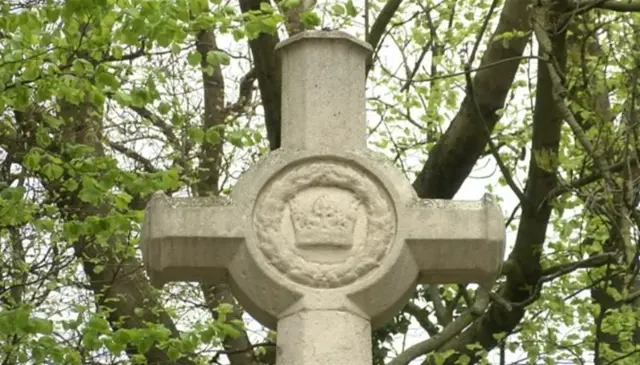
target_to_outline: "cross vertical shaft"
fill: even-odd
[[[371,346],[371,326],[369,320],[347,311],[302,311],[278,320],[278,346],[277,365],[336,365],[340,364],[357,365],[371,365],[372,361]]]
[[[282,144],[284,148],[313,150],[318,149],[334,150],[339,149],[361,149],[365,147],[366,137],[365,108],[365,64],[362,60],[370,55],[372,49],[369,45],[354,38],[346,38],[337,32],[310,32],[282,42],[277,47],[282,69]],[[303,38],[314,38],[314,42],[305,42]]]

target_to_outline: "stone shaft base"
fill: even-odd
[[[279,320],[277,327],[277,346],[276,365],[371,365],[372,361],[371,332],[371,326],[369,321],[361,317],[346,311],[302,311]]]

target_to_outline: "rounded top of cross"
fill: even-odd
[[[300,43],[312,40],[337,40],[351,43],[358,48],[367,53],[367,55],[372,53],[373,49],[370,44],[342,31],[326,30],[315,30],[311,31],[307,31],[296,34],[278,43],[275,48],[276,52],[280,52],[284,49]]]

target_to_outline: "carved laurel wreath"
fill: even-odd
[[[342,163],[336,162],[318,162],[296,166],[271,182],[263,191],[254,211],[254,225],[258,240],[258,247],[270,264],[294,282],[316,288],[333,288],[348,285],[380,265],[382,259],[387,252],[395,234],[395,212],[384,192],[372,181],[362,173]],[[284,243],[285,238],[281,230],[281,224],[286,204],[302,190],[311,186],[327,186],[343,188],[352,191],[365,207],[367,218],[367,232],[365,243],[357,247],[345,260],[335,263],[324,263],[309,261],[299,255]]]

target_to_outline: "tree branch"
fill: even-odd
[[[523,308],[531,304],[539,298],[542,290],[543,284],[554,280],[559,277],[570,273],[578,269],[585,268],[590,268],[597,267],[615,262],[616,255],[610,253],[599,255],[581,261],[554,266],[543,271],[543,275],[540,277],[535,286],[531,295],[524,300],[517,302],[509,302],[510,305],[514,307],[519,307]]]
[[[610,173],[610,169],[603,157],[596,153],[585,133],[563,100],[568,91],[562,85],[562,80],[560,74],[556,68],[556,61],[553,57],[552,48],[552,43],[548,35],[542,28],[541,24],[534,22],[533,27],[540,46],[544,54],[548,56],[550,62],[545,63],[549,73],[552,84],[552,90],[554,99],[563,118],[568,124],[579,142],[588,154],[593,158],[597,171],[604,179],[609,189],[613,189],[616,185]]]
[[[597,0],[593,1],[587,1],[579,2],[576,7],[576,11],[578,14],[583,13],[594,8],[596,8],[618,12],[640,12],[640,2],[635,1],[623,2],[625,1],[605,0]]]
[[[440,348],[446,343],[462,331],[480,315],[486,310],[490,300],[489,292],[485,289],[479,288],[477,294],[474,306],[461,315],[448,325],[440,332],[429,339],[416,344],[410,347],[404,351],[394,359],[386,365],[406,365],[415,359],[423,355],[434,351]]]
[[[196,39],[196,49],[201,55],[201,74],[203,90],[204,111],[202,119],[203,129],[207,130],[224,124],[226,118],[225,107],[225,85],[220,63],[209,64],[207,54],[218,49],[215,33],[212,29],[200,31]],[[197,195],[201,197],[218,194],[223,137],[216,143],[203,143],[198,152],[200,163],[198,171],[198,180],[194,187]]]
[[[509,186],[520,202],[524,202],[524,194],[513,179],[512,175],[502,160],[497,149],[490,136],[490,131],[486,130],[489,149],[497,164],[508,186]],[[473,82],[469,71],[470,67],[469,62],[465,67],[466,71],[465,76],[467,87],[467,93],[470,103],[474,104],[478,117],[483,125],[487,125],[481,113],[480,106],[476,103],[475,92],[473,86]]]
[[[276,343],[268,342],[264,342],[262,343],[252,344],[245,348],[230,350],[220,350],[216,352],[214,356],[208,363],[218,363],[218,359],[222,354],[229,356],[245,353],[249,353],[258,348],[265,347],[274,347]]]
[[[382,9],[371,27],[366,40],[372,47],[376,51],[379,45],[387,26],[395,14],[402,2],[402,0],[388,0]],[[367,75],[373,65],[373,61],[372,58],[367,64],[366,73]]]
[[[552,193],[552,197],[557,197],[563,194],[571,191],[585,186],[598,181],[603,178],[602,174],[598,172],[593,173],[593,174],[570,181],[569,183],[559,187]],[[621,173],[631,165],[632,166],[640,167],[637,160],[634,158],[628,158],[630,159],[606,166],[609,173]]]
[[[180,144],[179,140],[173,131],[173,129],[161,118],[156,115],[148,109],[144,107],[130,106],[128,107],[141,117],[148,120],[153,125],[159,129],[167,139],[174,147],[178,147]]]
[[[492,132],[500,117],[497,113],[504,105],[506,98],[515,76],[525,47],[529,38],[529,15],[528,5],[531,1],[506,0],[498,24],[493,37],[508,32],[527,34],[527,36],[512,38],[506,46],[499,40],[491,40],[479,66],[480,70],[473,79],[474,88],[484,91],[475,98],[485,122],[478,118],[478,112],[475,105],[467,94],[457,114],[446,131],[429,153],[429,157],[413,184],[420,198],[438,198],[449,199],[453,197],[468,176],[480,155],[483,153],[488,142],[487,131]],[[484,69],[488,64],[495,66]]]
[[[279,149],[281,141],[281,77],[275,54],[275,47],[279,40],[277,34],[262,33],[254,39],[249,39],[249,43],[254,61],[254,67],[256,71],[261,98],[265,116],[265,121],[270,148],[272,150]],[[259,10],[261,2],[270,3],[270,0],[240,0],[240,6],[243,13],[246,13],[252,10]]]
[[[606,253],[590,257],[590,258],[576,262],[567,263],[558,265],[545,269],[542,274],[541,280],[550,281],[558,277],[572,272],[578,269],[598,267],[615,261],[616,255],[612,253]]]
[[[149,160],[143,156],[138,153],[138,152],[127,147],[123,144],[114,141],[108,140],[107,144],[113,149],[119,152],[142,165],[146,172],[153,173],[158,171]]]
[[[255,67],[253,67],[241,78],[239,88],[239,96],[236,102],[226,107],[225,114],[232,113],[239,113],[250,103],[253,96],[253,92],[254,90],[253,85],[257,77],[257,72]]]
[[[430,336],[435,336],[439,331],[438,327],[433,323],[429,320],[428,316],[429,312],[425,309],[418,307],[414,302],[408,302],[404,307],[403,311],[414,317],[423,329],[425,329]]]
[[[443,303],[440,295],[439,290],[437,285],[429,285],[427,289],[427,293],[429,297],[429,300],[433,303],[435,314],[437,318],[439,323],[443,326],[447,326],[453,319],[448,315],[446,308]]]

